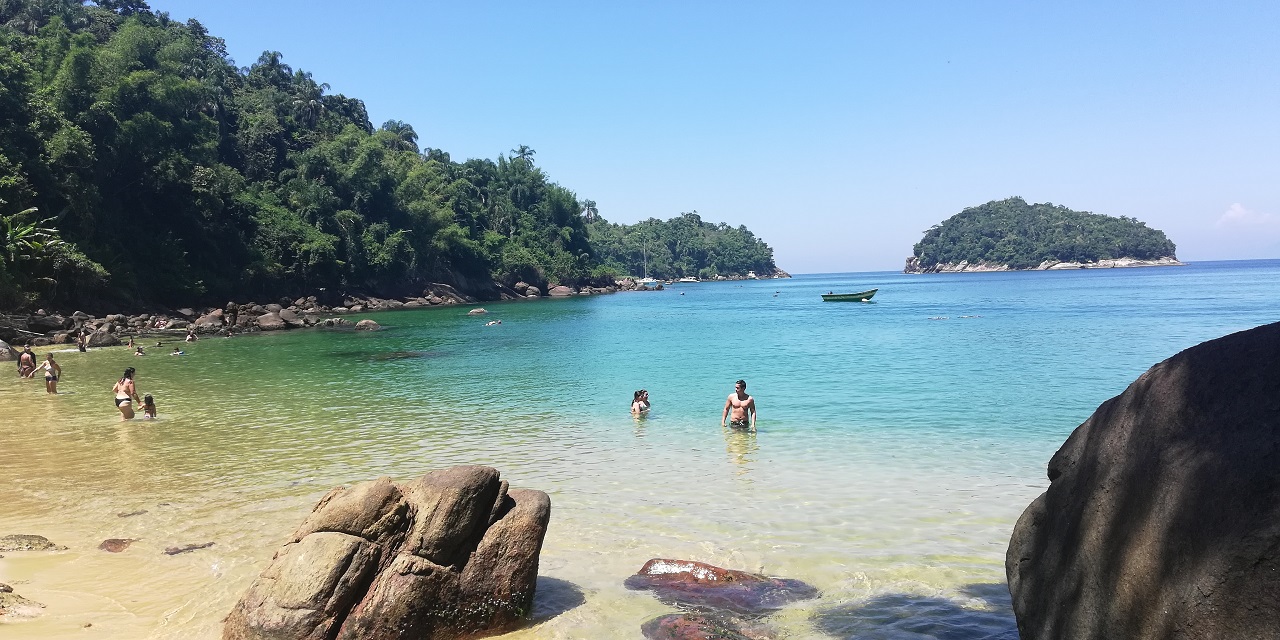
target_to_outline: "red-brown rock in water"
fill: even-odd
[[[359,639],[364,640],[474,638],[506,632],[520,626],[531,612],[540,550],[550,516],[550,500],[542,491],[511,489],[490,467],[464,466],[430,473],[415,482],[399,485],[386,478],[334,490],[325,497],[234,608],[224,625],[223,640]]]
[[[624,582],[627,588],[635,590],[652,590],[659,600],[670,605],[732,612],[741,615],[763,615],[781,608],[790,602],[817,597],[819,593],[817,589],[798,580],[775,578],[722,568],[700,562],[666,559],[650,559],[639,571]]]
[[[106,539],[97,547],[101,550],[113,553],[120,553],[127,549],[133,541],[137,539]]]
[[[641,626],[642,635],[651,640],[773,640],[777,637],[772,631],[760,624],[745,621],[734,617],[711,614],[669,614],[650,620]]]
[[[1103,403],[1069,438],[1048,464],[1049,488],[1027,507],[1013,531],[1006,559],[1006,571],[1022,640],[1280,638],[1280,322],[1231,335],[1192,347],[1151,368],[1119,395]]]

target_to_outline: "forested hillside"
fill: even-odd
[[[981,262],[1021,269],[1033,268],[1046,261],[1075,262],[1094,262],[1107,259],[1131,258],[1149,260],[1175,256],[1175,246],[1162,231],[1149,228],[1143,222],[1125,216],[1115,217],[1073,210],[1049,203],[1029,204],[1021,198],[1015,197],[966,209],[927,231],[921,241],[914,246],[914,262],[925,271],[939,264],[977,263]]]
[[[426,282],[447,282],[483,298],[495,281],[574,284],[606,280],[632,263],[624,259],[600,260],[589,242],[584,203],[570,190],[552,181],[535,163],[533,150],[520,145],[507,156],[456,162],[445,151],[421,147],[412,125],[394,119],[374,128],[360,99],[332,93],[309,73],[289,67],[280,52],[267,52],[246,68],[237,68],[221,41],[196,21],[176,22],[139,0],[2,0],[0,6],[0,233],[5,233],[0,273],[0,308],[98,302],[172,305],[358,291],[390,296],[417,290]],[[712,267],[722,273],[731,268],[725,260]]]
[[[664,221],[652,218],[633,225],[612,224],[602,220],[589,223],[587,227],[590,243],[607,269],[622,273],[664,279],[691,277],[706,279],[722,276],[741,276],[753,271],[762,277],[774,274],[777,270],[773,260],[772,249],[743,226],[732,227],[724,223],[715,224],[702,221],[695,211]]]

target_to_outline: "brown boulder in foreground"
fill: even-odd
[[[550,516],[550,500],[542,491],[511,489],[492,467],[460,466],[428,474],[414,482],[398,484],[384,478],[330,491],[234,607],[224,626],[223,640],[329,638],[344,640],[437,639],[472,638],[506,632],[518,627],[531,612],[540,550]]]
[[[1048,464],[1050,487],[1025,510],[1015,527],[1006,558],[1006,570],[1021,639],[1275,638],[1280,625],[1280,322],[1200,344],[1152,367],[1120,395],[1102,404],[1068,439]]]

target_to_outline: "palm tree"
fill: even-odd
[[[416,153],[418,152],[418,144],[417,146],[418,135],[411,125],[405,122],[398,120],[388,120],[381,126],[381,130],[391,133],[394,137],[393,148],[399,150],[410,150]]]
[[[531,164],[532,162],[532,158],[536,152],[531,148],[526,145],[519,145],[517,149],[512,149],[511,152],[515,157]]]

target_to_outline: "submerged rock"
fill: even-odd
[[[711,614],[669,614],[648,621],[641,625],[642,635],[651,640],[774,640],[777,636],[768,628],[758,623],[749,622],[730,616]]]
[[[362,319],[355,324],[355,329],[367,331],[375,331],[381,328],[378,323],[370,319]]]
[[[113,553],[119,553],[127,549],[133,541],[137,539],[106,539],[97,547],[101,550]]]
[[[43,536],[23,534],[15,534],[0,537],[0,552],[27,551],[56,551],[67,550],[66,546],[58,545],[53,543]]]
[[[725,611],[745,615],[763,615],[781,608],[790,602],[818,597],[819,593],[817,589],[798,580],[768,577],[687,560],[651,559],[639,571],[623,583],[630,590],[652,590],[659,601],[676,606]]]
[[[1012,533],[1005,564],[1019,631],[1023,640],[1062,639],[1251,638],[1275,637],[1280,624],[1280,376],[1280,322],[1231,335],[1192,347],[1152,367],[1118,396],[1103,403],[1069,438],[1048,464],[1049,488],[1026,508]]]
[[[194,544],[190,544],[179,547],[177,546],[165,548],[164,553],[167,555],[176,555],[203,549],[214,546],[215,542],[205,542],[207,543]]]
[[[42,614],[45,605],[27,599],[9,590],[0,590],[0,621],[9,621],[35,618]]]
[[[550,500],[542,491],[510,489],[489,466],[463,466],[430,473],[413,482],[398,485],[386,477],[329,492],[232,610],[224,625],[223,640],[327,638],[363,640],[470,638],[506,632],[518,627],[531,613],[541,545],[550,519]]]

